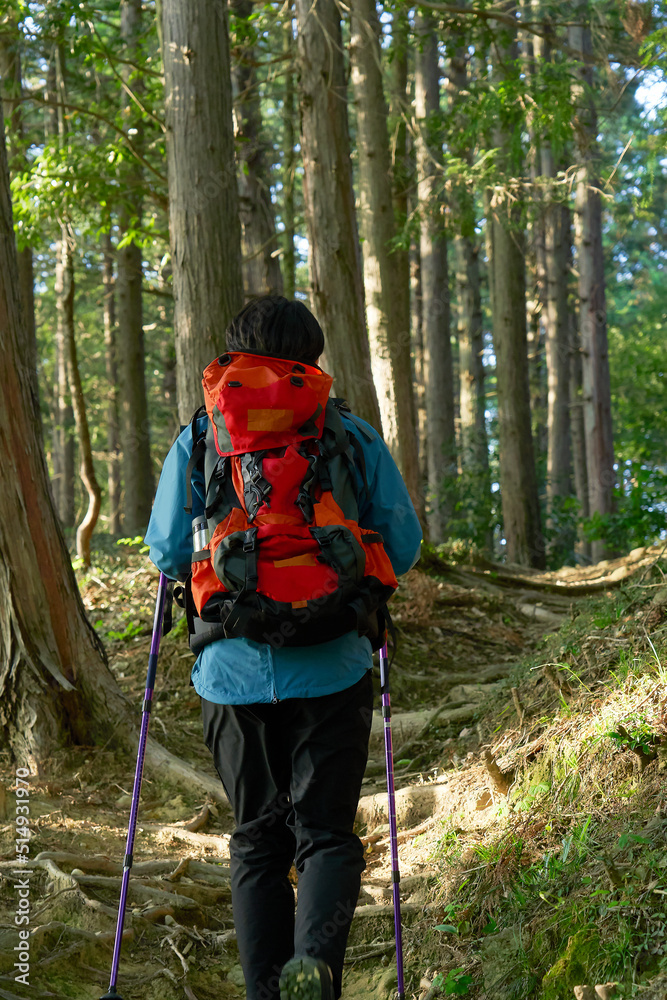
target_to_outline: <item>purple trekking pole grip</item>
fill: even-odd
[[[138,750],[122,877],[120,897],[109,989],[99,1000],[122,1000],[116,989],[123,929],[130,874],[133,861],[133,851],[149,723],[160,643],[169,581],[164,574],[160,573],[149,656]]]
[[[392,882],[396,946],[398,1000],[405,1000],[404,983],[400,892],[400,876],[398,854],[397,829],[394,783],[392,734],[391,727],[391,708],[389,686],[389,667],[386,642],[380,649],[380,681],[385,743],[390,839]]]

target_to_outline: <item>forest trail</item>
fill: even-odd
[[[532,871],[544,837],[554,837],[564,858],[561,879],[569,878],[562,829],[537,812],[548,782],[539,766],[556,743],[571,765],[555,794],[574,816],[577,795],[589,824],[612,809],[607,803],[586,804],[582,783],[570,789],[573,732],[585,729],[600,695],[596,683],[623,645],[650,651],[652,628],[660,634],[667,597],[660,560],[665,550],[653,547],[598,566],[543,573],[490,564],[453,565],[431,556],[402,580],[393,607],[400,642],[391,678],[407,997],[422,1000],[454,994],[497,1000],[574,997],[585,965],[578,952],[569,965],[545,960],[538,980],[529,974],[549,949],[558,957],[579,932],[554,945],[538,907],[530,915],[532,952],[505,911],[509,880]],[[1,862],[0,998],[34,997],[34,987],[53,997],[92,998],[106,989],[131,786],[132,762],[118,760],[106,749],[79,748],[62,754],[31,786],[31,987],[26,990],[13,979],[14,927],[10,861]],[[124,1000],[211,1000],[246,996],[234,938],[228,879],[229,810],[189,793],[165,787],[149,773],[143,791],[119,984]],[[367,866],[349,940],[343,999],[392,998],[396,985],[382,718],[376,709],[357,825],[366,847]],[[112,556],[82,581],[82,592],[93,622],[108,638],[111,668],[127,694],[140,705],[156,576],[142,557]],[[187,683],[191,663],[181,623],[163,642],[151,733],[169,749],[210,775],[212,769],[200,735],[199,703]],[[627,744],[623,767],[639,765],[646,808],[662,823],[659,736],[643,738],[645,752]],[[1,787],[9,790],[3,814],[12,815],[14,780],[4,760]],[[14,827],[0,826],[2,856],[9,859]],[[625,634],[619,621],[641,620],[642,632]],[[605,849],[607,872],[617,873],[624,866]],[[631,613],[623,618],[614,603],[622,592]],[[665,998],[659,973],[649,1000]],[[661,702],[654,683],[643,705]],[[588,828],[564,835],[582,843]]]

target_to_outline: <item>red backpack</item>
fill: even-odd
[[[328,398],[333,379],[317,367],[285,359],[231,351],[212,362],[203,373],[205,404],[192,416],[193,452],[187,470],[188,513],[192,513],[192,475],[203,468],[206,502],[205,515],[208,541],[192,554],[192,574],[186,589],[192,651],[196,652],[215,639],[241,636],[276,647],[313,645],[354,631],[369,637],[375,649],[385,641],[383,608],[398,584],[379,532],[359,527],[356,470],[361,472],[366,492],[363,451],[355,435],[345,429],[340,413],[350,411],[345,402]],[[196,424],[205,407],[209,428],[199,436]],[[362,424],[355,424],[360,433],[367,433]]]

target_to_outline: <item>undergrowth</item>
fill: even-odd
[[[497,807],[496,825],[476,832],[445,827],[437,842],[432,860],[438,874],[435,899],[444,905],[444,918],[432,931],[467,957],[468,968],[476,969],[475,983],[489,1000],[563,1000],[574,997],[574,986],[614,983],[615,989],[600,987],[597,996],[665,998],[667,992],[650,992],[649,981],[659,982],[667,967],[667,581],[659,562],[642,580],[579,604],[557,634],[546,635],[537,655],[517,666],[506,687],[514,687],[525,712],[518,727],[516,717],[498,726],[498,705],[492,706],[486,721],[493,734],[492,754],[512,785]]]

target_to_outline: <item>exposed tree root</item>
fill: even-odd
[[[201,790],[205,795],[229,809],[229,804],[219,778],[205,774],[184,761],[167,750],[149,736],[147,743],[146,756],[145,760],[147,769],[152,772],[161,780],[171,780],[178,786],[191,793],[195,789]]]
[[[203,834],[190,831],[184,828],[169,824],[152,824],[140,823],[141,829],[152,833],[161,834],[191,844],[228,854],[230,835]]]

